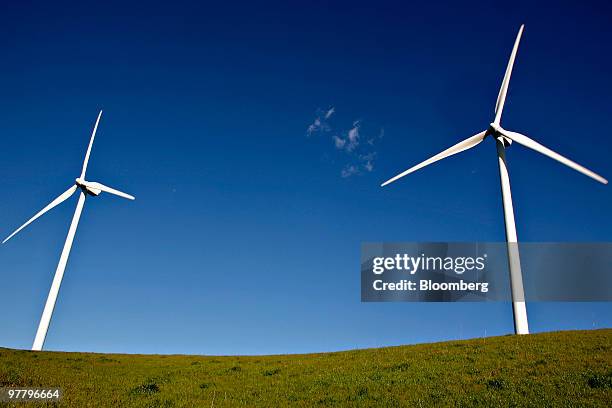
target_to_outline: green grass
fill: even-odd
[[[511,336],[322,354],[238,357],[213,357],[174,355],[130,355],[19,351],[0,348],[0,386],[60,386],[65,394],[61,402],[53,406],[90,407],[147,407],[296,406],[533,406],[561,406],[565,407],[608,406],[612,405],[612,329],[548,333],[525,336]],[[27,402],[29,408],[37,405]]]

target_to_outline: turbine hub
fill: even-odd
[[[504,145],[505,147],[509,147],[512,143],[511,139],[503,135],[502,131],[504,130],[501,126],[495,123],[490,123],[490,128],[489,126],[488,134],[492,135],[495,139],[499,139]]]
[[[502,128],[498,124],[494,123],[490,123],[489,129],[489,133],[497,137],[499,136],[501,132],[500,131]]]

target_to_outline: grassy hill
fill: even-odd
[[[560,332],[521,336],[512,336],[320,354],[240,357],[214,357],[171,355],[131,355],[21,351],[0,349],[0,386],[60,386],[65,394],[59,406],[88,407],[175,407],[268,406],[525,406],[610,406],[612,402],[612,328],[607,330]]]

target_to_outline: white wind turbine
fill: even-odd
[[[3,241],[5,243],[16,234],[45,213],[66,200],[79,190],[79,196],[76,208],[60,258],[50,290],[33,344],[32,350],[36,351],[40,351],[43,347],[54,308],[77,227],[87,195],[98,196],[101,192],[105,192],[129,199],[134,201],[134,197],[130,195],[109,187],[97,182],[90,182],[85,180],[86,171],[92,147],[102,112],[100,111],[94,126],[89,145],[85,157],[81,173],[79,177],[75,180],[75,184],[55,199],[24,224],[16,230]]]
[[[517,238],[509,178],[506,163],[505,150],[513,141],[532,149],[564,164],[571,168],[607,185],[607,180],[597,174],[551,150],[530,138],[522,134],[506,130],[501,127],[500,122],[515,58],[524,27],[520,26],[497,99],[495,110],[495,118],[487,129],[462,141],[438,154],[384,182],[383,187],[417,170],[442,159],[476,146],[489,135],[496,140],[506,232],[507,248],[509,263],[515,334],[528,334],[529,330],[522,279],[520,260],[517,244]]]

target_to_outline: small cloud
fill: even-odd
[[[374,166],[376,155],[376,145],[380,139],[384,138],[384,128],[376,128],[367,123],[362,124],[362,120],[354,120],[350,128],[338,129],[332,127],[331,120],[334,116],[336,112],[335,106],[331,106],[327,109],[317,109],[315,119],[306,129],[307,136],[320,135],[330,136],[336,151],[342,154],[342,160],[345,164],[340,173],[341,177],[345,178],[374,171]]]
[[[327,132],[331,130],[331,128],[328,121],[335,112],[335,108],[333,106],[324,112],[321,108],[317,109],[317,116],[314,120],[313,123],[308,126],[306,133],[309,137],[315,134],[320,133]]]
[[[317,118],[314,123],[308,126],[307,131],[307,135],[310,136],[314,133],[315,133],[318,127],[317,121],[319,120]]]
[[[354,122],[353,121],[353,126],[348,132],[347,136],[348,140],[348,144],[346,147],[347,151],[352,152],[359,145],[360,129],[360,121],[358,120]]]
[[[354,151],[359,145],[360,131],[360,121],[354,121],[353,126],[346,134],[346,139],[336,135],[332,137],[335,147],[340,150],[345,150],[350,153]]]
[[[322,121],[320,117],[316,117],[314,121],[307,129],[307,136],[311,136],[316,133],[329,130],[329,125],[325,122]]]
[[[336,135],[334,135],[333,138],[334,143],[336,148],[342,150],[346,144],[346,140],[341,138]]]
[[[376,155],[376,152],[370,152],[366,154],[362,154],[358,157],[362,160],[365,161],[369,161],[373,160]]]
[[[359,173],[359,172],[358,168],[354,165],[348,165],[344,167],[341,172],[341,177],[343,178],[347,178],[351,176]]]
[[[359,156],[360,161],[363,163],[363,167],[366,171],[371,172],[373,171],[374,167],[373,162],[376,155],[376,152],[369,152],[371,153],[364,154]]]
[[[375,141],[382,139],[384,136],[384,132],[385,134],[384,128],[381,128],[376,138],[369,138],[367,141],[368,144],[372,146],[377,142]]]

